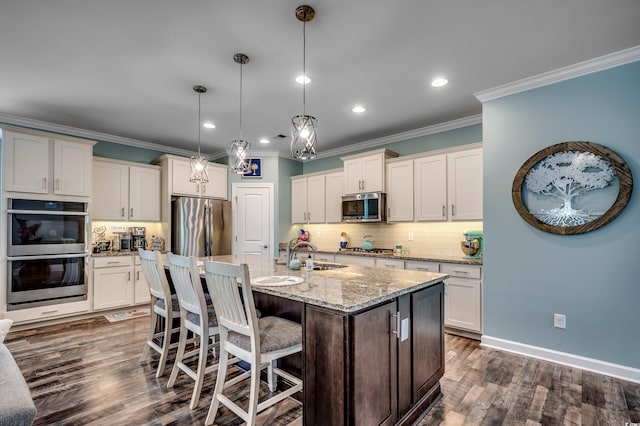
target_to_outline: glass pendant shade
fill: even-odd
[[[196,156],[192,156],[190,161],[191,171],[189,181],[193,183],[208,183],[209,179],[207,171],[208,165],[208,161],[202,156],[200,151],[201,145],[200,134],[201,112],[201,107],[200,98],[202,93],[206,93],[207,90],[204,86],[196,85],[192,88],[198,95],[198,153]]]
[[[247,174],[250,170],[250,162],[249,153],[250,143],[242,138],[242,94],[243,72],[243,65],[249,62],[249,58],[246,54],[238,53],[233,56],[234,61],[240,65],[239,116],[239,129],[240,135],[239,139],[233,140],[230,145],[231,152],[229,168],[231,172],[242,175]]]
[[[231,141],[231,161],[230,168],[233,173],[240,174],[245,174],[250,171],[248,154],[248,150],[250,146],[249,142],[241,139]]]
[[[310,160],[315,158],[317,154],[316,151],[317,146],[316,137],[317,121],[315,117],[307,115],[300,115],[292,117],[292,131],[291,154],[292,157],[303,160]]]
[[[292,136],[290,149],[290,153],[293,158],[301,160],[310,160],[316,158],[317,154],[317,141],[316,137],[317,129],[317,121],[315,117],[306,114],[306,84],[303,84],[303,114],[292,117]],[[307,78],[306,69],[306,23],[312,20],[315,15],[314,9],[306,5],[296,8],[296,18],[303,23],[303,76]]]

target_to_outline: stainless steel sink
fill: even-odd
[[[347,267],[349,265],[336,263],[320,262],[314,262],[314,270],[329,270]]]

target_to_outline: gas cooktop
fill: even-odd
[[[358,247],[350,247],[348,248],[340,249],[341,252],[367,253],[374,254],[391,254],[393,253],[393,249],[380,248],[375,248],[370,250],[366,250],[362,248]]]

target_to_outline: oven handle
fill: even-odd
[[[73,258],[88,257],[90,253],[83,253],[77,254],[71,254],[49,255],[41,255],[23,256],[7,257],[7,260],[12,261],[34,260],[49,259],[69,258]]]
[[[22,214],[29,214],[48,215],[81,216],[88,216],[88,212],[78,212],[58,211],[34,210],[25,210],[7,209],[7,213]]]

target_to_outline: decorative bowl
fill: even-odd
[[[361,248],[364,250],[372,250],[374,247],[374,243],[370,241],[365,241],[361,244]]]

